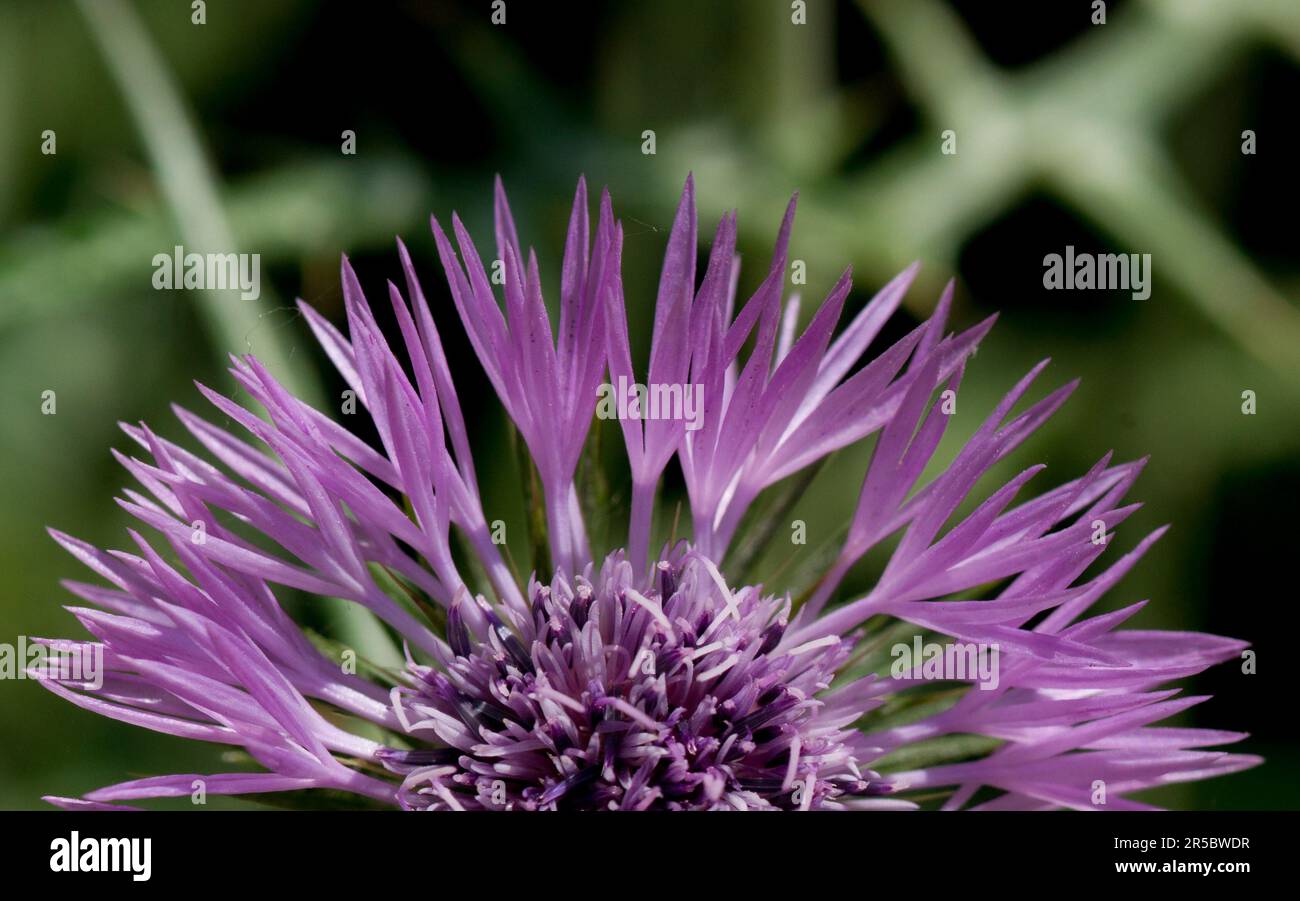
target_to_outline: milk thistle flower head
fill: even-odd
[[[800,331],[798,298],[783,295],[795,201],[784,215],[767,275],[751,298],[737,306],[736,215],[723,216],[699,276],[694,185],[688,178],[667,243],[645,372],[635,371],[620,276],[624,234],[605,192],[592,230],[585,184],[578,182],[561,270],[558,325],[547,316],[536,255],[523,253],[501,183],[495,195],[495,281],[458,216],[432,230],[463,330],[527,450],[536,486],[537,570],[524,582],[501,550],[482,503],[468,429],[438,327],[404,245],[398,244],[404,287],[387,284],[399,342],[387,341],[347,259],[341,267],[348,335],[300,301],[308,325],[374,423],[374,444],[288,393],[254,357],[233,358],[232,375],[263,415],[201,385],[222,424],[176,408],[205,457],[140,426],[123,426],[142,454],[118,457],[141,485],[119,502],[162,542],[131,532],[137,551],[103,551],[57,531],[53,537],[110,585],[67,583],[89,606],[70,608],[94,640],[48,642],[54,650],[102,652],[106,673],[99,687],[47,674],[42,684],[82,708],[161,732],[241,748],[260,771],[143,777],[54,804],[120,808],[139,798],[189,796],[197,779],[209,793],[237,795],[321,788],[408,809],[734,809],[973,808],[1140,808],[1128,795],[1143,788],[1237,771],[1258,759],[1212,749],[1243,734],[1154,725],[1199,702],[1169,684],[1239,654],[1245,643],[1212,635],[1119,629],[1143,604],[1089,612],[1162,533],[1158,530],[1096,572],[1090,570],[1137,507],[1122,500],[1146,461],[1114,463],[1108,454],[1079,478],[1018,501],[1037,465],[965,505],[979,480],[1047,420],[1075,387],[1064,385],[1013,416],[1044,363],[1014,386],[940,472],[926,480],[968,361],[993,321],[949,333],[950,284],[929,320],[865,360],[917,269],[897,276],[837,333],[851,278],[846,271]],[[727,564],[765,523],[746,519],[761,493],[870,435],[875,444],[842,545],[817,582],[793,597],[741,582]],[[612,554],[594,557],[577,476],[602,388],[615,383],[640,387],[617,405],[630,471],[630,519]],[[360,604],[403,640],[406,664],[399,673],[347,665],[357,655],[310,639],[281,606],[287,589]],[[659,484],[675,459],[689,499],[690,537],[651,544]],[[865,594],[841,591],[845,574],[885,539],[897,539],[882,575]],[[694,422],[672,412],[698,397]]]

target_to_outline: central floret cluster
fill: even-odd
[[[442,670],[413,664],[415,689],[398,689],[396,703],[412,734],[449,746],[449,751],[382,751],[386,764],[405,776],[400,797],[411,808],[751,809],[836,807],[841,796],[879,795],[888,790],[876,774],[859,770],[847,741],[861,711],[836,707],[819,698],[851,651],[852,641],[833,636],[786,648],[782,643],[791,603],[752,587],[730,590],[712,562],[681,545],[654,567],[651,579],[636,586],[631,565],[617,552],[597,572],[529,586],[530,617],[517,616],[462,594],[449,611],[448,639],[454,656]]]

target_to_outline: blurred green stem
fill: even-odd
[[[165,64],[129,3],[118,0],[78,0],[79,6],[126,101],[185,242],[198,252],[234,252],[237,244],[219,202],[215,174],[204,156],[200,140]],[[249,336],[259,325],[261,316],[253,305],[206,291],[199,294],[201,311],[211,333],[225,350],[250,351]],[[373,615],[361,605],[348,603],[331,607],[331,619],[338,638],[377,659],[401,658],[395,646],[388,642]],[[314,406],[321,407],[322,392],[309,371],[285,351],[273,329],[260,330],[257,352],[260,361],[296,396]]]
[[[160,185],[187,245],[196,252],[235,252],[237,244],[219,202],[215,175],[205,156],[200,140],[164,61],[144,29],[131,4],[119,0],[78,0],[79,6],[132,115]],[[201,313],[215,342],[225,351],[246,352],[252,349],[248,337],[261,323],[261,315],[254,304],[207,291],[199,293]],[[320,405],[321,390],[307,370],[288,355],[272,331],[260,331],[256,356],[295,394],[313,405]],[[275,307],[269,290],[262,299]]]

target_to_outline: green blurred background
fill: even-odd
[[[373,299],[398,272],[393,236],[407,239],[439,316],[467,404],[489,511],[523,527],[503,416],[467,350],[442,283],[426,218],[456,210],[487,241],[492,174],[503,174],[522,231],[554,285],[570,194],[578,172],[610,188],[626,229],[625,280],[636,350],[644,357],[659,262],[684,175],[695,171],[704,242],[725,209],[740,209],[743,292],[756,286],[788,194],[801,191],[791,256],[807,261],[804,319],[849,262],[856,275],[845,319],[914,258],[924,263],[896,332],[925,316],[947,278],[958,279],[954,323],[966,327],[996,309],[1003,317],[968,370],[944,459],[1017,378],[1044,355],[1054,357],[1042,392],[1078,374],[1084,381],[1069,404],[998,473],[1046,460],[1038,488],[1076,476],[1112,447],[1119,459],[1154,456],[1132,494],[1148,505],[1121,530],[1121,547],[1165,521],[1175,526],[1105,603],[1153,599],[1134,626],[1218,631],[1256,643],[1258,675],[1228,663],[1189,686],[1217,694],[1184,721],[1252,732],[1242,749],[1266,755],[1265,766],[1220,780],[1152,792],[1153,802],[1192,808],[1300,808],[1295,694],[1287,663],[1296,629],[1294,518],[1300,498],[1300,255],[1296,254],[1295,98],[1300,95],[1300,5],[1288,0],[1107,2],[1105,25],[1087,0],[1044,3],[809,0],[800,26],[787,0],[668,0],[573,4],[506,0],[506,24],[493,26],[491,1],[373,3],[211,0],[199,25],[188,0],[0,0],[0,639],[79,634],[58,579],[91,577],[44,534],[47,523],[103,546],[124,547],[127,518],[112,502],[128,480],[107,452],[127,445],[115,422],[144,420],[177,439],[170,401],[202,409],[192,378],[229,390],[224,352],[252,350],[310,397],[329,398],[342,389],[289,304],[298,295],[339,319],[338,254],[348,252]],[[75,709],[27,681],[0,682],[0,808],[41,807],[40,794],[75,795],[131,775],[214,770],[218,751],[118,724]],[[151,289],[152,257],[176,244],[230,246],[262,255],[262,299]],[[1080,251],[1152,254],[1154,291],[1142,302],[1123,292],[1045,292],[1042,258],[1070,244]],[[820,472],[796,508],[816,546],[850,515],[870,446],[842,451]],[[795,585],[794,568],[775,550],[758,568],[778,590]],[[619,510],[623,470],[611,464],[612,510]],[[1242,391],[1256,391],[1258,414],[1242,415]],[[41,415],[43,391],[57,392],[57,414]],[[880,564],[870,560],[851,579],[867,585]],[[956,132],[957,154],[939,152],[946,129]],[[343,131],[356,132],[356,155],[341,153]],[[1257,153],[1241,153],[1245,129],[1256,133]],[[655,131],[656,154],[642,154],[644,130]],[[55,132],[57,153],[41,153],[46,130]]]

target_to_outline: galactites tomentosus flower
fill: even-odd
[[[1129,809],[1146,806],[1125,796],[1147,787],[1227,773],[1257,764],[1258,758],[1206,749],[1243,739],[1242,733],[1152,725],[1201,701],[1167,685],[1239,654],[1245,643],[1211,635],[1118,629],[1143,603],[1089,617],[1088,611],[1161,535],[1159,529],[1097,574],[1079,581],[1138,505],[1121,502],[1146,461],[1113,464],[1108,454],[1081,477],[1015,505],[1015,496],[1041,467],[1027,468],[961,516],[957,512],[983,475],[1033,433],[1074,390],[1071,383],[1011,416],[1045,363],[1018,382],[940,473],[922,484],[970,356],[993,322],[949,334],[950,284],[932,317],[866,363],[862,358],[906,293],[915,265],[886,286],[837,334],[850,283],[847,270],[801,332],[798,299],[782,296],[795,202],[786,210],[766,279],[737,312],[736,215],[723,216],[699,280],[693,182],[688,180],[667,242],[644,380],[635,371],[621,284],[622,229],[605,192],[593,232],[584,183],[578,182],[561,270],[558,327],[552,331],[535,254],[524,255],[499,181],[495,206],[497,280],[490,277],[463,223],[453,214],[451,237],[433,220],[435,242],[464,331],[535,464],[552,569],[519,583],[484,513],[467,427],[440,335],[405,246],[398,246],[406,290],[388,284],[402,352],[387,343],[347,259],[341,266],[348,336],[300,301],[307,322],[375,424],[378,449],[288,393],[254,357],[234,358],[233,378],[265,411],[261,417],[203,385],[201,393],[254,443],[179,407],[181,422],[222,468],[141,426],[123,426],[149,460],[118,455],[148,494],[127,489],[121,506],[166,539],[166,557],[133,531],[138,553],[102,551],[58,531],[53,537],[112,586],[67,583],[90,607],[71,608],[95,641],[49,641],[53,650],[102,653],[106,672],[99,688],[46,673],[42,684],[80,707],[164,733],[240,747],[265,771],[145,777],[52,803],[113,809],[138,798],[328,789],[411,809],[810,809],[943,807]],[[721,566],[759,493],[871,434],[875,445],[841,552],[821,578],[796,598],[736,583]],[[615,382],[697,389],[703,408],[689,429],[681,417],[621,416],[630,472],[630,521],[621,550],[594,561],[576,479],[605,375]],[[276,594],[286,588],[363,605],[405,641],[407,666],[386,685],[384,671],[349,666],[294,624]],[[674,457],[685,480],[692,537],[650,547],[658,487]],[[862,597],[839,590],[847,571],[891,535],[899,541],[877,583]],[[455,540],[479,561],[470,575]]]

